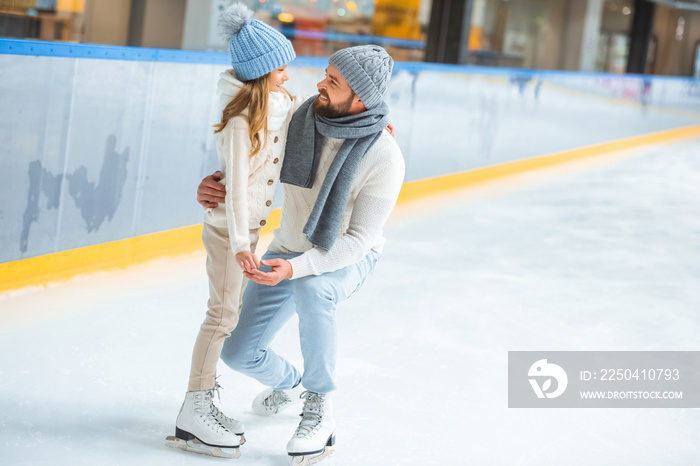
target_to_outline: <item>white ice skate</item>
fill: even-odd
[[[211,390],[187,392],[186,397],[176,421],[176,435],[166,437],[166,445],[172,448],[223,458],[236,458],[240,457],[239,449],[241,442],[239,437],[218,420],[214,413],[215,410],[222,415],[213,405],[213,389]]]
[[[330,395],[304,391],[300,397],[305,400],[302,415],[302,419],[292,438],[288,443],[287,448],[288,454],[291,458],[291,465],[306,466],[317,463],[332,454],[333,450],[329,448],[335,444],[335,431],[336,425],[334,420]]]
[[[245,442],[244,429],[244,425],[239,421],[233,418],[228,417],[223,413],[212,403],[212,412],[214,416],[219,422],[231,432],[235,434],[240,437],[240,443],[242,446]]]
[[[253,412],[259,415],[269,416],[277,414],[288,408],[303,389],[300,382],[296,387],[288,390],[276,390],[269,388],[265,390],[255,397],[252,403],[252,408]]]
[[[216,419],[230,431],[234,433],[240,437],[240,443],[242,446],[245,442],[244,429],[244,425],[239,421],[233,418],[227,416],[216,407],[212,401],[212,412]],[[216,392],[220,402],[219,390],[224,389],[216,382],[213,391],[217,391]],[[212,397],[213,399],[213,392]]]

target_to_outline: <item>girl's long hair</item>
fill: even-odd
[[[270,72],[266,75],[244,82],[242,88],[227,105],[223,110],[221,122],[214,125],[215,129],[214,134],[221,132],[226,126],[230,119],[241,114],[248,107],[248,114],[247,118],[248,122],[249,136],[251,144],[251,150],[250,157],[257,155],[264,146],[264,142],[267,138],[267,126],[269,94],[269,84]],[[261,140],[260,132],[263,131],[264,139]],[[290,95],[284,88],[283,91]]]

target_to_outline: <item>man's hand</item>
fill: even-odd
[[[259,269],[260,265],[260,261],[258,257],[254,254],[248,251],[243,251],[236,254],[235,257],[236,261],[241,268],[245,272],[251,272]]]
[[[275,259],[264,260],[260,261],[261,264],[272,268],[271,272],[263,272],[259,270],[254,270],[250,272],[245,271],[243,272],[244,276],[257,283],[270,286],[274,286],[281,282],[282,280],[291,278],[293,273],[291,263],[286,260],[277,258]]]
[[[223,175],[220,171],[216,171],[215,173],[204,178],[199,185],[197,191],[197,200],[204,208],[213,208],[217,207],[218,203],[223,203],[225,199],[226,190],[224,185],[218,182],[223,178]]]

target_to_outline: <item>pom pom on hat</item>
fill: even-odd
[[[220,16],[218,26],[220,35],[224,40],[228,42],[241,31],[243,27],[251,22],[253,18],[253,12],[241,3],[234,3],[225,10]]]

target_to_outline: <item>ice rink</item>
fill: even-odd
[[[386,229],[387,245],[373,278],[338,310],[340,332],[336,410],[338,424],[336,454],[323,465],[631,465],[694,465],[700,461],[700,412],[689,409],[508,409],[507,404],[507,353],[516,350],[700,350],[700,138],[603,156],[399,206]],[[150,465],[221,464],[225,461],[172,450],[164,446],[165,436],[174,434],[174,424],[186,387],[191,349],[205,310],[207,290],[203,252],[119,271],[86,276],[43,288],[0,295],[0,465]],[[264,387],[221,366],[220,373],[222,411],[245,422],[247,440],[240,459],[227,461],[242,465],[286,465],[285,446],[298,422],[299,405],[272,419],[252,415],[249,402]],[[301,360],[295,323],[289,323],[273,347],[297,362]]]

